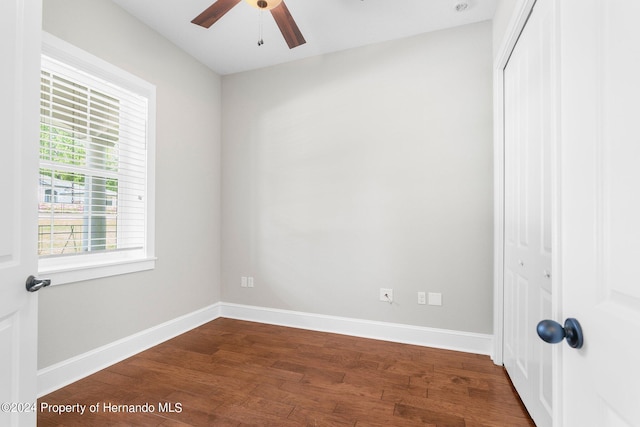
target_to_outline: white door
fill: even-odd
[[[577,351],[561,343],[563,354],[562,384],[563,418],[558,424],[566,427],[583,426],[613,427],[640,426],[640,24],[640,3],[636,0],[561,0],[561,23],[562,47],[561,218],[560,222],[563,316],[578,318],[584,333],[584,347]]]
[[[41,4],[40,0],[1,0],[0,5],[0,57],[2,61],[0,68],[0,127],[2,134],[0,141],[0,294],[0,426],[35,425],[36,376],[37,293],[28,293],[25,288],[26,277],[37,272],[37,213],[39,66],[40,60]]]
[[[536,325],[541,319],[552,317],[552,182],[551,170],[552,151],[555,147],[554,77],[554,33],[552,0],[538,0],[520,36],[504,70],[504,162],[505,167],[504,186],[505,219],[504,240],[504,330],[503,360],[506,369],[523,402],[538,427],[552,427],[553,408],[552,347],[543,343],[536,334]]]

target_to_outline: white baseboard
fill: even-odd
[[[493,336],[489,334],[483,334],[383,322],[324,315],[276,309],[227,303],[220,303],[220,316],[229,318],[306,329],[408,344],[452,350],[487,355],[491,355],[493,350]]]
[[[37,375],[38,395],[40,397],[165,341],[219,317],[223,317],[339,334],[409,344],[481,354],[490,355],[493,349],[493,335],[448,330],[341,317],[227,303],[217,303],[212,305],[124,338],[40,370]]]
[[[145,330],[66,360],[39,370],[37,374],[37,383],[38,397],[45,395],[138,353],[210,321],[220,317],[220,303],[212,305]]]

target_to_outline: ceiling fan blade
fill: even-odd
[[[205,10],[199,15],[190,22],[201,26],[205,28],[209,28],[210,27],[236,5],[242,0],[218,0]]]
[[[298,27],[285,4],[284,0],[280,5],[271,10],[271,13],[278,26],[290,49],[292,49],[306,42]]]

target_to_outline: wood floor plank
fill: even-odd
[[[339,415],[340,414],[322,412],[302,406],[297,406],[289,417],[290,420],[297,422],[299,426],[316,427],[322,426],[345,427],[352,427],[355,425],[354,421]]]
[[[409,420],[421,423],[422,424],[432,424],[436,426],[461,427],[465,427],[465,422],[464,418],[444,412],[439,412],[428,409],[418,408],[408,405],[400,404],[396,404],[394,415]]]
[[[184,426],[372,426],[473,427],[534,426],[502,368],[494,365],[487,356],[464,353],[228,319],[219,318],[54,392],[39,399],[39,403],[102,405],[152,405],[153,412],[111,412],[103,409],[85,414],[42,412],[38,413],[38,425],[59,427],[129,425],[173,427]]]
[[[309,393],[302,393],[293,391],[289,391],[284,388],[277,387],[267,384],[259,384],[251,393],[251,395],[278,402],[289,404],[297,408],[312,408],[323,413],[333,413],[337,404],[337,400],[332,399],[321,390],[316,396]]]

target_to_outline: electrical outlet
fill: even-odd
[[[442,294],[440,293],[433,293],[429,292],[428,295],[428,304],[430,305],[441,306],[442,304]]]
[[[242,276],[241,279],[241,287],[247,287],[248,285],[248,281],[246,276]]]
[[[423,305],[427,304],[426,303],[426,293],[424,292],[418,292],[418,304]]]
[[[379,298],[380,300],[385,302],[392,303],[393,299],[393,289],[389,288],[380,288]]]
[[[247,287],[252,288],[254,287],[254,277],[250,277],[252,276],[248,277],[248,282]]]

